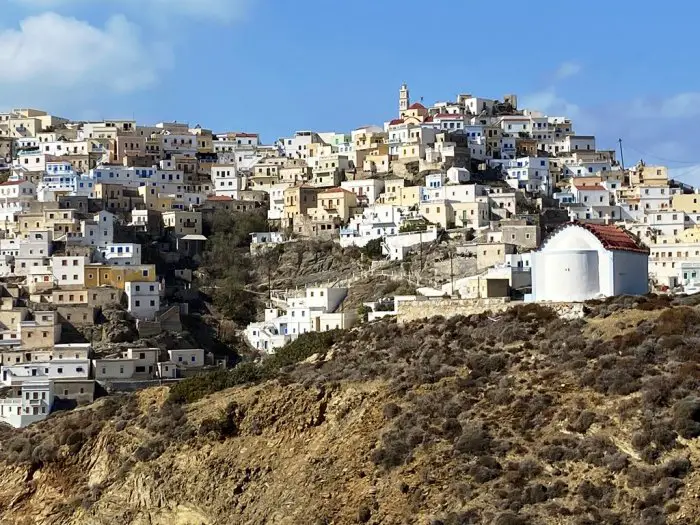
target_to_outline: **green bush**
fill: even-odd
[[[282,368],[298,363],[317,353],[321,353],[330,349],[339,339],[343,332],[339,330],[325,332],[314,332],[302,334],[294,341],[285,346],[259,364],[251,362],[242,363],[231,370],[220,370],[213,372],[201,374],[181,381],[170,389],[169,400],[176,403],[191,403],[215,392],[239,385],[255,383],[266,380],[276,378]]]

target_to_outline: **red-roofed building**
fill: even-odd
[[[606,206],[610,205],[610,199],[611,195],[606,188],[599,184],[579,184],[574,180],[571,187],[572,194],[576,202],[592,206]]]
[[[546,239],[539,251],[532,254],[532,300],[539,301],[570,302],[619,295],[640,295],[648,292],[648,265],[649,249],[629,232],[613,225],[586,224],[573,222],[561,227]]]

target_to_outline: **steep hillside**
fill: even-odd
[[[697,438],[700,434],[699,364],[700,315],[694,306],[667,307],[669,302],[640,298],[592,305],[591,319],[566,322],[539,306],[520,307],[496,317],[486,315],[416,322],[402,328],[387,321],[301,343],[267,363],[183,383],[171,392],[162,388],[102,401],[76,412],[56,416],[21,432],[4,430],[0,490],[0,524],[202,524],[259,523],[284,524],[374,523],[391,524],[692,524],[700,513],[700,452]],[[217,391],[245,381],[249,384]]]

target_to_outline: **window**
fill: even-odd
[[[63,372],[63,368],[57,368],[57,372],[58,374],[62,374]]]
[[[135,307],[140,307],[140,302],[141,301],[137,300],[135,302]]]

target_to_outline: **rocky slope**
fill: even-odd
[[[373,324],[341,335],[332,348],[322,350],[297,365],[281,366],[272,380],[215,392],[187,405],[174,404],[166,388],[147,390],[133,396],[105,399],[72,413],[57,416],[23,431],[4,430],[1,439],[0,524],[220,524],[237,523],[528,524],[692,524],[700,513],[700,428],[699,371],[700,315],[694,306],[669,307],[668,302],[641,298],[593,305],[590,319],[566,322],[540,307],[519,308],[500,315],[432,319],[400,327],[390,321]],[[214,380],[203,384],[215,391]]]

